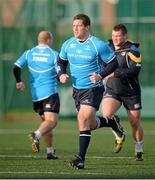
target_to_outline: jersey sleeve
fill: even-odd
[[[59,53],[57,51],[53,51],[55,52],[55,63],[57,63],[59,58]]]
[[[130,59],[130,60],[134,61],[136,63],[141,63],[141,57],[140,53],[138,49],[135,45],[131,45],[130,48],[130,52],[129,50],[128,55]]]
[[[107,64],[108,63],[115,59],[115,54],[113,50],[109,47],[107,43],[103,42],[101,42],[99,46],[99,53],[100,57],[102,60],[103,61]]]
[[[27,59],[29,51],[30,50],[28,50],[24,52],[17,60],[14,64],[21,68],[22,68],[27,65]]]
[[[54,64],[56,72],[57,72],[58,65],[59,53],[56,51],[54,51]]]
[[[62,46],[61,49],[61,50],[59,55],[62,60],[67,60],[67,51],[68,41],[65,41]]]

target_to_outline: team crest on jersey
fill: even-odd
[[[77,46],[74,44],[70,44],[70,48],[75,48]]]
[[[122,52],[121,55],[124,56],[126,55],[126,52]]]

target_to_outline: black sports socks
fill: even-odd
[[[85,159],[85,157],[88,146],[91,138],[91,131],[89,130],[85,130],[87,131],[80,131],[79,142],[79,154],[78,154],[84,161]]]

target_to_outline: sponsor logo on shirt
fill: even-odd
[[[50,54],[42,53],[34,53],[33,51],[32,55],[35,56],[48,56],[49,58]]]
[[[78,54],[68,53],[68,56],[71,57],[77,57],[81,58],[90,59],[92,58],[92,56],[80,54],[76,53]]]

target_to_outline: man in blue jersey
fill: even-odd
[[[104,88],[102,79],[114,71],[117,66],[117,61],[114,52],[110,49],[108,45],[96,37],[90,34],[90,20],[88,16],[84,14],[77,14],[73,19],[73,29],[74,37],[71,38],[64,42],[61,49],[60,56],[58,63],[58,75],[61,83],[66,83],[69,77],[66,72],[67,64],[70,63],[70,70],[73,86],[73,97],[75,101],[75,105],[78,112],[77,116],[79,131],[79,150],[78,154],[74,160],[70,161],[70,165],[78,169],[83,169],[84,165],[86,152],[91,138],[91,131],[97,128],[106,127],[111,127],[120,138],[119,140],[124,141],[124,135],[123,130],[119,123],[115,117],[111,118],[107,118],[96,116],[96,111],[98,110],[103,96]],[[102,63],[106,63],[108,65],[103,69]]]
[[[138,78],[141,68],[141,55],[138,48],[140,44],[132,42],[128,40],[128,33],[127,29],[124,24],[118,24],[113,27],[112,33],[112,38],[109,42],[109,45],[116,53],[118,65],[117,69],[108,77],[106,77],[107,81],[106,85],[106,89],[102,103],[103,107],[103,113],[105,117],[110,117],[117,112],[122,105],[125,107],[128,117],[130,123],[132,128],[132,135],[134,140],[135,148],[135,161],[143,161],[143,129],[140,122],[141,120],[140,116],[141,112],[141,93],[140,84]]]
[[[25,85],[21,78],[21,69],[27,66],[29,71],[30,77],[30,85],[33,104],[34,111],[40,115],[42,122],[37,130],[29,134],[29,137],[32,142],[32,152],[39,152],[39,140],[43,135],[47,149],[47,159],[55,159],[59,158],[55,154],[52,143],[53,140],[52,129],[56,127],[58,118],[58,115],[60,107],[59,96],[57,92],[57,67],[58,53],[50,47],[52,44],[53,39],[51,33],[47,31],[41,31],[38,36],[38,45],[30,50],[26,50],[18,60],[14,64],[13,70],[16,81],[16,88],[22,91],[25,89]]]

